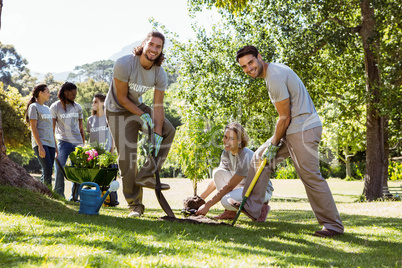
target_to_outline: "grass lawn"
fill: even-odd
[[[273,180],[275,189],[273,198],[270,203],[272,208],[266,223],[254,223],[242,214],[234,227],[228,226],[215,226],[168,222],[157,219],[165,215],[159,206],[152,190],[144,190],[144,203],[147,208],[144,216],[140,218],[127,218],[126,203],[120,189],[119,194],[120,207],[114,208],[101,208],[99,217],[78,214],[79,204],[66,201],[54,200],[26,190],[0,186],[0,267],[215,267],[402,267],[402,202],[382,202],[360,203],[355,202],[362,192],[364,182],[329,179],[329,183],[345,226],[345,234],[332,239],[325,239],[312,236],[313,232],[320,228],[312,212],[300,180]],[[163,192],[177,216],[181,218],[182,199],[193,194],[191,184],[187,179],[162,179],[171,185],[171,190]],[[222,207],[218,204],[207,216],[213,216],[222,212]],[[66,182],[66,197],[70,194],[70,183]],[[202,190],[209,181],[204,181],[198,187]],[[390,182],[391,185],[401,185],[402,181]]]

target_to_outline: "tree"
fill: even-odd
[[[16,88],[10,87],[6,89],[3,88],[3,85],[0,81],[0,109],[3,115],[3,119],[2,126],[5,130],[3,133],[4,141],[5,145],[9,151],[16,151],[22,154],[26,155],[33,154],[31,146],[30,131],[24,119],[26,104],[28,101],[28,99],[21,96],[21,95]]]
[[[114,60],[101,60],[90,63],[75,67],[73,72],[68,75],[68,79],[77,82],[82,82],[82,79],[87,80],[91,79],[98,82],[102,81],[110,83],[113,74],[113,70]]]
[[[12,77],[14,73],[23,72],[26,67],[24,67],[28,64],[27,60],[20,56],[16,51],[13,45],[5,45],[0,42],[0,81],[5,85],[13,85]]]
[[[193,181],[194,195],[197,195],[197,183],[206,178],[210,178],[212,174],[212,169],[219,164],[221,151],[221,139],[223,126],[211,120],[206,119],[202,114],[198,114],[193,109],[183,106],[181,108],[183,125],[178,128],[175,137],[169,156],[169,162],[174,162],[178,163],[186,177]]]
[[[309,86],[313,99],[317,99],[314,93],[321,93],[314,85],[314,75],[323,76],[321,68],[317,68],[315,64],[322,54],[329,52],[338,56],[343,55],[363,55],[360,59],[355,56],[353,62],[360,62],[356,65],[365,67],[365,90],[355,91],[352,97],[363,100],[366,105],[366,168],[364,193],[368,201],[382,197],[382,188],[385,171],[387,167],[387,156],[384,150],[384,141],[385,126],[388,119],[384,115],[393,119],[398,117],[391,109],[400,98],[384,101],[384,93],[389,91],[390,84],[395,88],[394,92],[400,92],[400,77],[400,56],[398,43],[400,43],[401,31],[400,23],[402,14],[401,5],[392,1],[373,2],[369,1],[324,1],[312,0],[303,2],[281,1],[272,2],[264,1],[250,2],[242,9],[243,5],[237,9],[237,17],[230,12],[220,11],[223,15],[231,21],[230,25],[241,33],[240,37],[249,41],[256,41],[255,36],[260,35],[260,41],[270,37],[278,50],[279,60],[292,66]],[[215,1],[200,0],[189,2],[199,9],[204,5],[211,6],[223,1]],[[331,66],[339,66],[346,63],[338,61],[336,56],[332,61],[323,61]],[[240,1],[224,1],[224,8],[231,11],[230,4]],[[379,75],[384,71],[391,74],[385,80]],[[387,60],[387,66],[382,66],[381,61],[384,55]],[[352,81],[358,74],[354,74],[348,81]],[[337,92],[329,92],[333,97]]]
[[[2,109],[0,106],[0,170],[2,171],[0,174],[0,184],[5,185],[9,185],[19,187],[23,187],[35,190],[41,193],[46,194],[49,196],[53,196],[51,192],[45,185],[28,174],[23,168],[19,166],[9,159],[6,155],[6,148],[3,143],[2,114]],[[4,1],[0,0],[0,27],[1,25],[1,17],[3,2]],[[0,89],[3,89],[4,85],[0,81]]]

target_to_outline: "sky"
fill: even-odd
[[[148,18],[154,17],[156,21],[166,26],[169,31],[177,32],[182,42],[195,37],[191,27],[191,23],[197,23],[209,28],[210,23],[218,21],[219,17],[216,12],[205,12],[198,15],[196,20],[189,18],[187,8],[187,0],[145,0],[141,1],[133,0],[3,0],[2,19],[1,23],[0,38],[1,43],[14,45],[18,54],[28,60],[28,67],[32,73],[40,73],[73,71],[74,67],[99,60],[107,59],[114,54],[119,52],[124,47],[144,38],[152,28]]]

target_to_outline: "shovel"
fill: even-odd
[[[170,206],[162,193],[161,189],[161,185],[159,172],[157,163],[157,159],[155,155],[156,148],[155,145],[155,141],[153,133],[151,133],[151,129],[149,125],[148,126],[148,132],[149,138],[153,147],[152,152],[151,151],[152,158],[155,168],[156,185],[155,189],[155,193],[158,201],[161,207],[169,217],[174,218],[176,218]]]
[[[265,157],[264,159],[260,165],[251,183],[248,188],[237,212],[236,216],[233,221],[232,225],[233,227],[238,218],[242,210],[247,199],[251,193],[255,185],[259,178],[259,177],[267,162],[267,160]]]

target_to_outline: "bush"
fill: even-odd
[[[362,161],[363,162],[357,161],[359,162],[351,163],[352,173],[352,177],[358,180],[363,180],[364,178],[366,162]]]
[[[346,176],[346,167],[344,163],[341,163],[333,161],[333,163],[324,165],[321,163],[320,170],[321,168],[321,173],[324,169],[327,173],[324,175],[323,173],[324,178],[330,178],[328,177],[337,178],[345,178]],[[328,168],[325,166],[328,165]],[[327,168],[328,170],[325,169]]]
[[[36,156],[29,158],[22,156],[20,153],[16,152],[11,152],[8,156],[12,161],[18,164],[24,168],[28,173],[34,173],[38,174],[42,172],[42,169],[40,165],[39,161]]]
[[[272,177],[278,179],[297,179],[298,177],[292,161],[290,158],[287,158],[286,161],[277,166],[274,173]]]
[[[327,162],[320,160],[320,171],[322,175],[325,179],[328,179],[330,177],[331,171],[331,167]]]
[[[394,181],[398,180],[402,180],[402,163],[394,161],[390,161],[389,163],[388,170],[388,180]]]

